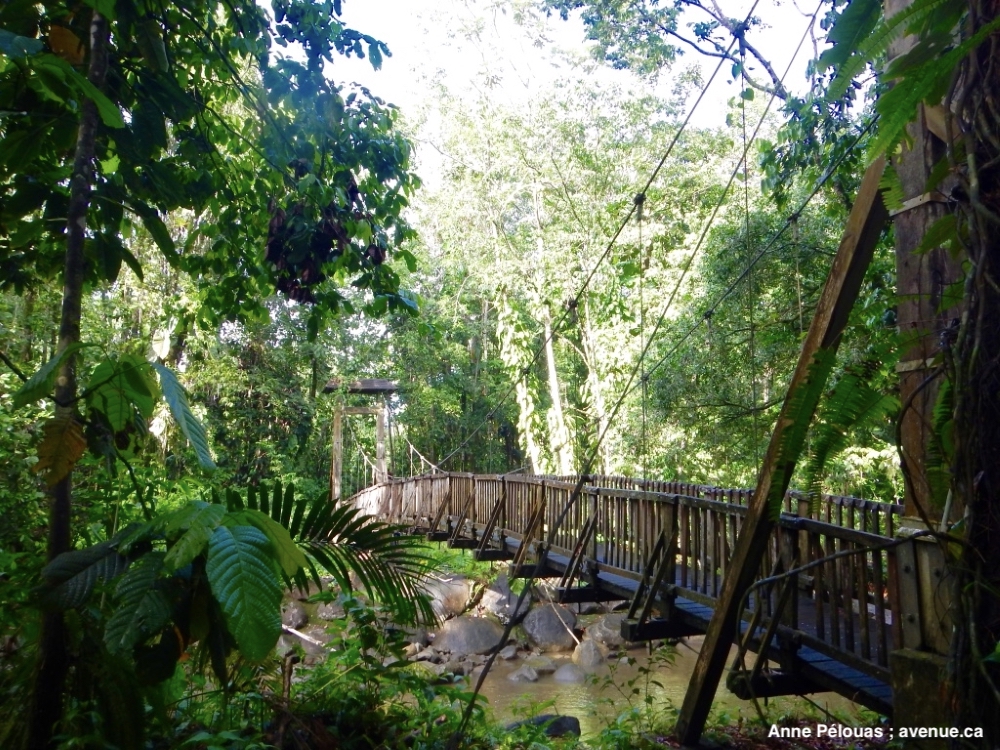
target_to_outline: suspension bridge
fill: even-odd
[[[580,464],[580,477],[443,472],[417,452],[420,467],[432,472],[406,478],[390,478],[385,467],[385,408],[356,410],[379,415],[377,459],[366,461],[372,483],[350,499],[367,512],[472,553],[481,561],[508,561],[512,578],[551,579],[558,603],[625,600],[624,638],[632,642],[706,635],[675,730],[684,746],[698,743],[733,644],[738,654],[726,679],[730,690],[745,699],[834,691],[885,716],[915,717],[940,678],[923,656],[946,653],[949,635],[946,569],[938,545],[924,543],[933,533],[927,517],[903,519],[904,505],[827,495],[814,502],[788,487],[862,282],[889,214],[879,192],[884,160],[879,158],[867,168],[846,222],[840,244],[819,298],[753,491],[592,474],[597,449]],[[730,188],[742,170],[748,263],[743,270],[703,314],[705,321],[744,283],[754,296],[752,273],[837,169],[831,163],[806,199],[762,247],[750,247],[747,153],[761,125],[750,136],[743,120],[743,154],[648,333],[644,300],[640,304],[641,351],[597,439],[599,447],[629,394],[641,387],[645,427],[647,379],[698,330],[698,321],[675,332],[664,356],[649,366],[650,345],[664,332],[668,313]],[[574,309],[629,221],[637,221],[640,246],[645,196],[676,142],[676,136],[563,315]],[[340,498],[341,451],[338,417],[332,465],[331,498]],[[440,462],[444,466],[489,422],[489,416]],[[931,356],[900,363],[902,372],[923,372]],[[903,425],[903,444],[922,445],[911,423]],[[550,329],[527,366],[536,364],[562,317]],[[750,349],[753,368],[754,320],[750,314]],[[513,381],[498,403],[509,399],[517,386]],[[752,377],[752,402],[757,403],[756,377]],[[855,137],[858,144],[871,128],[871,123]],[[908,486],[907,512],[914,515]]]
[[[623,600],[629,603],[621,634],[631,642],[706,634],[753,494],[751,490],[605,476],[569,477],[437,473],[382,482],[360,491],[352,501],[367,512],[423,533],[454,548],[470,549],[479,561],[509,561],[511,577],[552,579],[558,603]],[[727,686],[743,699],[833,691],[884,715],[893,713],[888,655],[903,644],[916,645],[922,641],[918,611],[917,540],[897,538],[903,506],[828,494],[812,504],[803,494],[790,491],[749,593],[743,603],[737,645],[756,659],[730,671]]]

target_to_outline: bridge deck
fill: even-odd
[[[627,625],[634,641],[706,632],[746,513],[750,491],[611,477],[590,477],[577,495],[575,478],[454,474],[435,474],[377,485],[356,495],[353,501],[368,512],[477,551],[481,559],[512,560],[514,569],[559,577],[562,600],[613,596],[632,601]],[[758,586],[747,602],[741,630],[749,651],[762,652],[754,668],[764,668],[764,676],[748,672],[736,677],[754,680],[745,693],[774,695],[833,690],[882,714],[891,715],[888,654],[909,626],[898,614],[900,598],[895,581],[897,547],[888,544],[898,526],[901,506],[825,495],[816,509],[800,495],[787,493],[782,516],[757,576]],[[545,570],[533,571],[543,542],[549,545]]]

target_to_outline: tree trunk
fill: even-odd
[[[987,734],[980,747],[996,747],[1000,740],[1000,667],[986,660],[1000,640],[1000,507],[1000,279],[1000,263],[996,240],[1000,209],[1000,176],[996,101],[1000,101],[1000,76],[994,62],[1000,38],[996,32],[967,60],[959,78],[964,88],[954,95],[956,118],[951,130],[964,135],[964,155],[957,148],[959,173],[964,175],[967,201],[960,205],[960,223],[967,227],[968,272],[965,282],[965,307],[952,348],[944,357],[954,395],[954,444],[952,489],[956,507],[963,508],[967,545],[954,569],[956,610],[950,670],[955,682],[954,727],[981,726]],[[998,6],[991,2],[971,2],[969,34],[996,19]]]
[[[91,99],[83,99],[67,217],[67,239],[64,276],[64,288],[58,347],[59,352],[79,341],[85,264],[84,247],[94,174],[95,143],[99,120],[96,105]],[[40,641],[40,653],[29,726],[29,747],[33,750],[44,750],[50,746],[54,727],[61,717],[63,689],[69,666],[64,619],[61,613],[53,612],[44,616]],[[49,561],[71,548],[71,527],[72,471],[51,490],[48,547]],[[95,12],[92,17],[90,58],[88,79],[99,90],[103,90],[107,69],[108,22],[101,14]],[[63,363],[58,376],[55,391],[56,415],[76,414],[77,377],[75,355],[69,355]]]

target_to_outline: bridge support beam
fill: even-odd
[[[676,733],[682,744],[693,746],[699,742],[741,618],[742,600],[757,574],[775,524],[773,508],[779,508],[804,443],[806,425],[812,418],[831,368],[814,367],[818,356],[835,354],[876,245],[889,216],[878,190],[885,159],[878,159],[866,172],[805,341],[770,442],[753,497],[729,566],[731,573],[726,577],[678,719]]]

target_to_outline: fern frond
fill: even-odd
[[[870,158],[875,158],[901,141],[904,136],[906,126],[915,118],[918,105],[923,102],[937,103],[944,97],[954,71],[963,58],[972,52],[1000,27],[1000,16],[979,29],[974,35],[943,55],[926,60],[907,75],[905,85],[894,86],[879,97],[876,107],[879,114],[879,131],[870,148]]]
[[[841,65],[830,85],[827,95],[829,99],[838,99],[843,96],[850,84],[866,65],[887,51],[890,43],[906,30],[918,23],[950,0],[917,0],[913,4],[901,10],[888,19],[884,19],[871,26],[868,34],[860,35],[854,38],[857,44],[856,49]],[[853,20],[846,10],[841,19]]]
[[[954,428],[953,414],[954,408],[954,391],[950,379],[944,379],[939,388],[937,398],[932,413],[932,437],[928,444],[927,454],[925,458],[925,471],[933,502],[938,509],[944,506],[951,481],[951,462],[954,452],[954,442],[953,438]]]
[[[821,415],[813,431],[811,451],[806,468],[805,490],[810,494],[811,512],[816,512],[822,493],[822,481],[827,463],[848,447],[851,434],[863,427],[876,424],[899,407],[898,399],[878,392],[868,384],[866,377],[857,373],[847,373],[839,381],[825,402]]]
[[[893,165],[890,164],[886,166],[879,184],[879,187],[882,192],[883,201],[887,209],[892,210],[896,210],[902,208],[905,198],[902,183],[897,171]]]
[[[771,482],[771,492],[767,502],[768,510],[771,518],[776,519],[780,517],[784,496],[784,488],[787,484],[786,480],[793,469],[804,447],[807,433],[817,406],[825,389],[825,385],[834,365],[836,353],[831,349],[819,349],[808,369],[805,379],[796,387],[779,418],[787,422]]]

